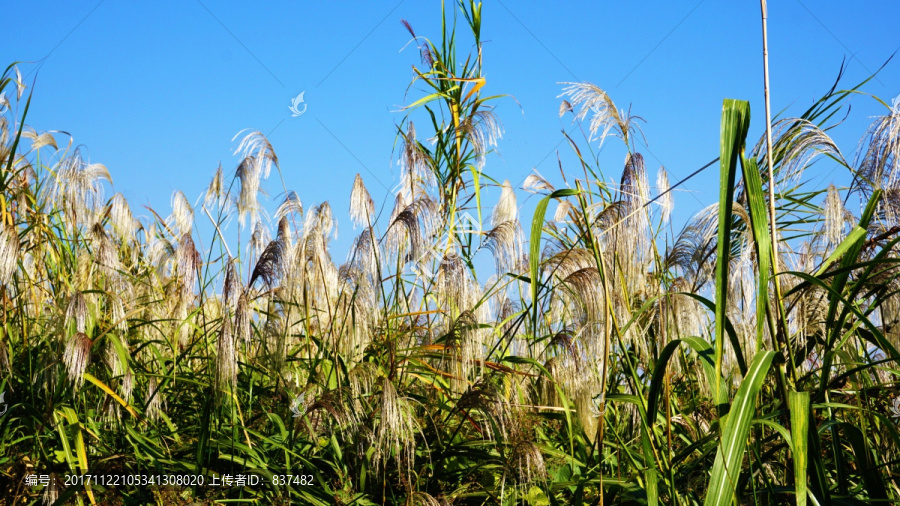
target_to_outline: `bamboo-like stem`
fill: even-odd
[[[768,49],[767,36],[767,0],[761,0],[763,43],[764,85],[764,91],[766,122],[766,133],[768,182],[770,225],[773,261],[772,265],[773,273],[776,277],[778,272],[777,260],[778,256],[777,239],[777,231],[775,205],[774,178],[772,147],[773,143],[772,138],[769,84]],[[775,287],[779,304],[781,299],[779,285],[776,278]]]
[[[778,312],[780,326],[780,330],[784,338],[784,345],[788,348],[787,352],[791,366],[791,377],[796,383],[795,368],[793,362],[793,354],[790,349],[789,339],[782,302],[782,294],[778,277],[779,270],[778,265],[778,242],[775,203],[773,156],[772,123],[770,101],[767,28],[767,0],[761,0],[762,33],[763,39],[764,89],[765,110],[766,118],[766,151],[768,179],[769,216],[772,251],[772,268],[775,296],[775,306]]]

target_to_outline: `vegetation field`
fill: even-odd
[[[565,142],[570,156],[559,164],[564,184],[555,186],[535,173],[519,189],[493,174],[485,160],[503,133],[493,105],[504,97],[483,94],[481,4],[467,1],[445,7],[443,31],[422,38],[406,25],[419,49],[407,108],[395,127],[402,182],[382,215],[357,174],[349,210],[338,210],[281,186],[277,151],[261,132],[245,131],[234,137],[240,165],[215,171],[205,194],[173,196],[171,210],[136,209],[119,193],[108,196],[112,176],[103,165],[87,161],[64,133],[35,131],[26,125],[33,95],[13,63],[0,77],[0,453],[0,504],[240,504],[566,505],[897,504],[900,497],[900,101],[882,102],[883,112],[847,151],[836,145],[828,132],[843,116],[847,97],[864,94],[867,82],[846,84],[840,79],[799,117],[773,117],[763,131],[749,132],[750,105],[742,100],[723,99],[718,157],[702,174],[719,180],[719,198],[676,231],[670,225],[675,185],[664,169],[651,174],[637,148],[638,119],[588,82],[560,83],[560,116],[582,127]],[[813,187],[806,171],[816,162],[840,166],[839,186]],[[346,259],[331,253],[338,213],[352,221],[341,233],[357,233]],[[604,166],[597,155],[602,142],[625,153],[621,167]],[[537,204],[525,216],[518,202],[529,193]],[[277,199],[265,210],[260,195],[266,187]]]

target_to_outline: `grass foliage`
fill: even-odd
[[[112,504],[240,502],[314,504],[847,504],[900,502],[900,364],[900,265],[900,104],[888,105],[863,138],[859,157],[849,162],[827,134],[846,98],[858,90],[833,88],[800,117],[776,120],[772,150],[774,180],[769,180],[765,142],[748,145],[749,103],[725,99],[722,112],[719,203],[701,211],[677,234],[668,223],[674,203],[664,169],[652,180],[635,145],[636,119],[592,83],[563,83],[560,114],[582,125],[581,138],[567,138],[574,162],[560,163],[566,187],[557,189],[535,172],[523,186],[540,199],[529,223],[518,215],[517,192],[485,172],[485,159],[503,131],[492,105],[503,97],[483,95],[480,4],[462,2],[458,24],[449,12],[436,42],[410,32],[421,56],[411,87],[420,93],[396,131],[403,177],[390,216],[379,216],[360,176],[352,186],[350,215],[358,232],[346,261],[335,259],[328,249],[337,225],[328,202],[304,208],[299,195],[284,188],[277,210],[266,212],[258,198],[268,175],[281,170],[274,148],[259,131],[237,136],[241,162],[233,172],[218,171],[196,202],[176,191],[171,212],[140,219],[121,194],[103,195],[112,178],[104,166],[85,160],[58,132],[38,133],[24,126],[31,97],[14,65],[3,72],[0,129],[0,386],[9,409],[0,417],[0,484],[9,503]],[[226,488],[63,485],[62,475],[131,474],[260,475],[264,485]],[[811,188],[804,172],[821,157],[848,170],[850,187]],[[623,170],[602,171],[597,155],[599,144],[619,142],[627,155]],[[28,473],[54,473],[50,486],[26,487],[23,480]],[[283,474],[312,475],[312,485],[270,483]],[[473,52],[459,58],[456,39],[473,37]],[[484,188],[499,188],[500,199],[491,207],[484,200]],[[775,193],[775,226],[771,228],[767,189]],[[224,240],[228,226],[240,229],[238,242]],[[416,136],[424,120],[429,142]]]

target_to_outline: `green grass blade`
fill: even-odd
[[[766,207],[766,195],[763,190],[761,178],[755,158],[742,157],[743,178],[747,194],[752,231],[757,255],[758,287],[756,304],[757,318],[757,350],[761,347],[765,325],[768,324],[771,337],[775,335],[774,323],[769,304],[769,285],[771,274],[772,246],[769,232],[768,215]]]
[[[805,506],[807,502],[807,478],[808,452],[809,412],[810,397],[808,392],[802,392],[790,391],[788,398],[792,433],[791,440],[793,456],[793,463],[795,486],[796,502],[797,506]]]
[[[722,358],[725,344],[725,326],[728,286],[728,275],[731,246],[731,229],[735,179],[738,156],[742,152],[749,124],[750,115],[749,102],[725,99],[723,104],[721,128],[720,149],[720,196],[719,201],[716,279],[715,336],[716,364],[716,382],[721,381]],[[721,388],[717,385],[716,390]]]
[[[539,307],[538,300],[538,292],[540,284],[540,243],[542,234],[545,215],[550,199],[576,195],[578,194],[578,190],[568,189],[563,189],[555,191],[541,199],[536,207],[531,227],[531,233],[529,241],[529,267],[531,279],[530,288],[533,313],[532,317],[533,335],[535,335],[537,328]]]
[[[533,312],[532,317],[532,336],[536,335],[539,309],[538,298],[538,292],[540,281],[540,244],[545,214],[549,201],[550,197],[546,196],[539,201],[536,207],[532,222],[529,249],[530,291],[532,308]]]
[[[721,437],[718,450],[713,467],[709,486],[704,505],[709,506],[728,506],[732,504],[739,477],[742,469],[741,465],[746,447],[751,422],[754,418],[756,398],[762,384],[768,372],[775,354],[772,350],[757,353],[736,394],[730,412],[720,419],[721,429]]]

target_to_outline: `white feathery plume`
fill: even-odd
[[[373,238],[371,230],[367,228],[355,238],[355,240],[348,256],[348,261],[354,265],[368,276],[376,280],[378,263],[381,259],[381,255],[380,246],[377,240]]]
[[[773,124],[772,129],[775,140],[773,147],[773,154],[778,153],[782,158],[777,172],[780,179],[777,184],[783,187],[799,181],[805,169],[812,165],[814,158],[821,154],[825,155],[840,161],[849,166],[836,144],[819,126],[805,119],[799,118],[783,118]],[[766,135],[762,134],[754,149],[754,153],[759,160],[766,160]]]
[[[229,318],[224,318],[218,338],[216,360],[216,381],[217,391],[221,394],[226,394],[235,390],[237,379],[237,356],[235,350],[235,340],[232,331],[232,324]]]
[[[402,150],[402,154],[400,162],[403,170],[401,179],[403,190],[409,192],[408,194],[410,201],[414,198],[418,187],[424,191],[436,184],[435,176],[428,165],[428,154],[419,144],[416,138],[416,132],[413,121],[410,121],[404,139]]]
[[[305,219],[303,232],[306,237],[316,234],[320,235],[322,238],[327,239],[334,230],[334,238],[338,237],[333,216],[332,210],[329,203],[326,201],[313,208],[311,212],[307,213]]]
[[[147,402],[146,415],[152,420],[157,420],[164,404],[163,394],[159,391],[157,379],[155,376],[151,376],[148,382],[147,395]]]
[[[0,285],[9,287],[17,267],[17,262],[19,258],[19,253],[20,245],[17,228],[10,224],[6,223],[0,226]]]
[[[240,274],[236,266],[236,260],[229,259],[225,268],[225,276],[223,284],[222,298],[223,310],[223,316],[232,313],[236,310],[238,299],[243,289],[240,278]]]
[[[362,178],[358,172],[355,177],[350,199],[350,208],[349,212],[354,225],[364,227],[369,225],[372,219],[374,212],[375,204],[364,184]]]
[[[75,225],[87,224],[93,221],[93,217],[103,198],[103,188],[101,180],[112,181],[107,168],[101,164],[86,162],[82,157],[80,149],[76,148],[72,154],[60,162],[60,166],[56,173],[55,183],[52,188],[52,198],[61,204],[70,222]]]
[[[558,84],[565,85],[563,92],[557,98],[568,97],[571,102],[570,107],[575,108],[581,108],[574,114],[577,120],[582,122],[591,112],[590,128],[590,140],[594,140],[599,131],[600,146],[611,132],[627,142],[630,128],[630,118],[618,109],[605,91],[593,84],[586,82],[563,82]]]
[[[133,216],[128,203],[124,196],[120,193],[116,193],[111,199],[109,216],[114,231],[119,239],[123,241],[130,241],[134,239],[134,236],[139,224]]]
[[[384,240],[386,254],[391,257],[400,256],[404,263],[413,260],[419,260],[425,253],[435,230],[437,217],[437,205],[428,197],[424,195],[398,211],[404,199],[398,194],[397,203]]]
[[[710,205],[698,212],[684,228],[673,246],[668,252],[667,263],[671,266],[680,267],[685,278],[690,281],[691,291],[696,291],[703,285],[713,279],[714,272],[718,223],[718,203]],[[733,213],[746,223],[750,223],[748,215],[744,207],[735,202],[733,206]],[[751,229],[748,225],[746,233],[751,233]]]
[[[189,234],[185,234],[181,238],[178,243],[175,255],[179,274],[181,279],[181,284],[182,290],[188,294],[192,293],[193,288],[197,280],[197,274],[202,262],[200,254],[197,250],[193,240]]]
[[[63,363],[65,364],[69,380],[73,382],[76,390],[80,388],[83,383],[84,379],[83,375],[90,360],[90,349],[92,345],[92,341],[87,335],[82,332],[77,332],[67,340],[63,357]]]
[[[119,390],[123,399],[127,402],[130,402],[132,397],[135,382],[134,379],[134,375],[131,369],[129,367],[123,375],[120,382],[119,386]]]
[[[87,306],[84,296],[81,291],[76,291],[70,299],[66,312],[65,319],[65,326],[68,330],[73,324],[75,333],[82,333],[86,332],[86,325],[88,313]]]
[[[175,253],[175,249],[169,240],[159,232],[158,225],[154,222],[149,225],[145,233],[146,239],[145,241],[147,245],[145,251],[145,256],[149,264],[159,268]]]
[[[228,202],[227,195],[227,190],[224,181],[224,173],[221,164],[219,164],[204,194],[204,207],[215,209],[223,206]]]
[[[496,206],[494,207],[492,215],[492,226],[495,227],[504,222],[518,220],[517,200],[513,189],[508,180],[506,180],[501,187],[501,195]]]
[[[248,258],[253,262],[257,261],[270,242],[271,239],[268,228],[262,221],[258,221],[255,225],[250,240],[247,245],[247,250]]]
[[[484,157],[490,148],[496,146],[498,140],[502,137],[503,131],[502,126],[494,113],[489,109],[482,109],[463,119],[459,125],[459,132],[469,140],[475,155],[478,166],[482,167],[484,163]]]
[[[846,219],[848,212],[844,207],[839,192],[832,183],[828,188],[824,205],[824,226],[825,238],[830,248],[836,247],[844,239],[846,226]]]
[[[558,200],[557,207],[554,216],[554,222],[561,223],[569,221],[569,215],[572,210],[574,210],[574,207],[569,200]]]
[[[111,322],[116,329],[123,333],[128,332],[128,327],[127,314],[121,293],[115,292],[107,292],[107,302],[110,312],[110,316]]]
[[[887,190],[894,189],[900,189],[900,96],[894,98],[892,105],[888,113],[877,118],[869,128],[867,135],[868,144],[865,153],[859,163],[861,175],[864,183],[869,181],[873,187]],[[896,202],[891,202],[890,205],[897,206]]]
[[[248,350],[250,344],[252,327],[251,329],[252,318],[250,310],[250,306],[246,291],[244,291],[239,298],[235,312],[234,323],[234,330],[235,332],[234,339],[243,342]]]
[[[533,483],[538,479],[546,479],[546,470],[542,452],[535,442],[535,439],[530,434],[516,434],[510,442],[511,447],[507,461],[507,466],[516,470],[515,474],[519,487],[524,491]]]
[[[174,223],[179,235],[183,236],[191,233],[193,224],[193,210],[185,195],[180,191],[174,191],[172,199],[172,208],[173,210],[171,219]]]
[[[299,196],[293,191],[288,191],[283,201],[278,207],[274,216],[275,219],[281,221],[283,218],[294,214],[303,215],[303,207]]]
[[[107,282],[111,284],[114,288],[118,288],[120,275],[122,268],[119,258],[119,251],[112,239],[103,227],[101,223],[97,222],[91,227],[89,236],[91,240],[94,260],[98,266],[99,270],[104,273],[107,278]]]
[[[533,173],[526,177],[522,185],[522,189],[531,193],[537,193],[543,191],[554,191],[554,186],[535,170]]]
[[[420,431],[410,400],[400,396],[390,379],[385,379],[382,383],[380,414],[375,440],[375,455],[376,467],[382,467],[393,453],[399,469],[408,473],[412,467],[415,451],[415,437]]]
[[[469,283],[466,268],[462,258],[455,251],[451,250],[444,255],[438,268],[437,279],[436,292],[441,295],[447,310],[455,309],[458,314],[466,309],[469,296]]]
[[[664,167],[661,166],[657,174],[656,187],[658,197],[657,202],[661,211],[661,221],[664,223],[668,222],[673,207],[673,201],[668,175]]]
[[[506,180],[503,185],[500,198],[492,213],[492,229],[487,232],[484,245],[493,252],[498,273],[515,272],[519,270],[523,252],[523,233],[519,222],[516,198],[512,186]]]
[[[240,225],[243,226],[248,216],[252,226],[259,219],[260,207],[258,200],[258,196],[260,192],[260,180],[269,177],[272,165],[278,166],[278,159],[271,144],[261,132],[256,131],[248,134],[243,138],[234,154],[241,153],[242,159],[236,171],[236,176],[242,181],[237,205]],[[242,133],[239,132],[233,140]]]

